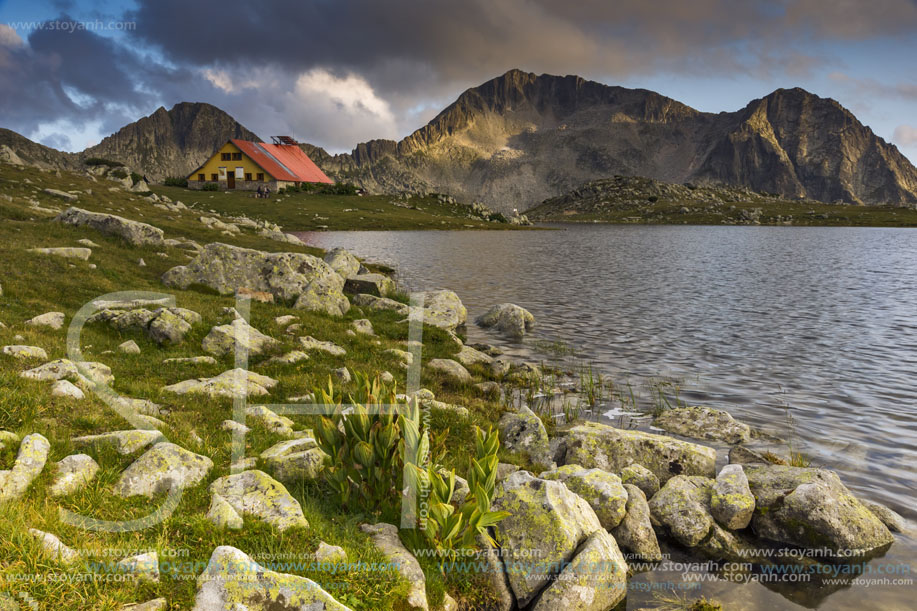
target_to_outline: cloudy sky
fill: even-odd
[[[358,142],[373,138],[400,138],[423,124],[466,89],[514,68],[549,74],[576,74],[605,83],[652,89],[705,111],[733,111],[777,88],[798,86],[840,102],[916,162],[917,158],[917,0],[615,0],[262,0],[242,3],[217,0],[0,0],[0,125],[56,148],[78,151],[141,116],[184,100],[217,104],[259,135],[289,134],[335,151],[349,150]]]

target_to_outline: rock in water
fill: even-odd
[[[250,514],[281,530],[293,527],[308,527],[299,502],[289,494],[285,487],[262,471],[252,470],[219,478],[210,485],[211,494],[218,494],[226,500],[239,515]]]
[[[532,611],[572,610],[577,611],[606,611],[616,606],[627,594],[627,564],[613,537],[606,530],[599,530],[591,534],[573,559],[544,591],[532,608]]]
[[[642,490],[634,485],[625,483],[624,487],[628,494],[625,517],[611,532],[619,545],[642,560],[648,562],[660,561],[662,556],[656,535],[652,525],[649,506]]]
[[[304,577],[273,572],[257,564],[254,560],[238,549],[228,546],[220,546],[215,549],[206,568],[198,579],[194,611],[350,611],[348,607],[342,605],[316,583]]]
[[[747,478],[741,465],[733,464],[724,466],[717,476],[711,499],[711,513],[716,520],[725,527],[731,530],[738,530],[747,527],[751,520],[755,506],[755,499],[750,490]]]
[[[492,327],[505,334],[515,338],[521,338],[534,327],[535,321],[534,316],[527,310],[517,305],[510,303],[504,303],[493,306],[484,314],[478,317],[475,322],[480,326],[486,328]]]
[[[445,329],[453,330],[465,324],[468,312],[455,292],[445,289],[427,292],[424,299],[423,318],[423,323]]]
[[[162,245],[164,239],[162,230],[147,224],[126,219],[116,215],[91,212],[77,208],[71,207],[59,215],[55,220],[62,223],[77,226],[88,226],[102,233],[120,237],[133,246]]]
[[[391,563],[398,566],[399,573],[411,584],[407,602],[411,609],[429,609],[425,588],[425,576],[416,558],[404,547],[398,535],[398,528],[392,524],[378,523],[373,525],[365,524],[361,525],[361,530],[371,536],[375,545]]]
[[[738,422],[727,412],[706,407],[695,406],[690,407],[667,409],[653,421],[655,426],[676,434],[697,439],[706,439],[722,441],[731,444],[740,444],[749,440],[751,434],[750,427],[743,423]]]
[[[577,465],[568,464],[553,470],[539,474],[541,479],[556,480],[563,482],[568,488],[588,502],[595,512],[600,522],[605,529],[609,530],[618,525],[625,516],[628,494],[617,475],[598,469],[585,469]]]
[[[212,460],[205,456],[195,454],[173,443],[161,442],[152,447],[125,470],[114,488],[114,493],[121,497],[144,496],[151,498],[155,495],[196,485],[202,481],[213,466]]]
[[[26,491],[31,483],[43,470],[47,460],[51,445],[45,437],[36,433],[27,435],[22,441],[17,456],[11,470],[0,472],[0,504],[10,501],[19,499]]]
[[[503,551],[509,581],[521,609],[525,608],[545,585],[552,572],[563,563],[571,560],[580,546],[590,535],[602,529],[600,522],[587,502],[572,492],[561,482],[538,479],[525,471],[518,471],[508,476],[497,488],[493,503],[493,511],[503,510],[510,513],[509,517],[495,525],[496,539]]]
[[[172,268],[163,275],[162,283],[184,289],[193,284],[203,284],[223,294],[234,294],[239,287],[271,293],[278,299],[284,301],[297,300],[294,307],[324,312],[333,315],[344,315],[351,305],[343,293],[344,279],[317,257],[301,253],[270,253],[218,243],[207,245],[188,265]]]
[[[676,475],[700,475],[712,478],[715,474],[716,451],[712,448],[674,439],[670,437],[629,430],[624,430],[597,423],[586,422],[571,429],[566,438],[566,462],[581,465],[587,468],[597,468],[616,473],[635,463],[645,466],[663,482]]]
[[[822,469],[772,465],[751,464],[743,467],[756,502],[756,508],[752,521],[752,527],[758,536],[780,542],[808,548],[825,548],[846,556],[854,549],[865,555],[894,542],[894,537],[885,525],[862,503],[852,495],[834,472]]]

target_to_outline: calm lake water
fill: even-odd
[[[443,287],[456,291],[468,308],[470,321],[493,304],[508,301],[530,309],[537,321],[535,333],[518,344],[468,324],[469,342],[485,341],[534,360],[550,359],[538,347],[545,341],[561,341],[576,349],[576,357],[615,381],[639,386],[654,377],[680,380],[681,398],[729,411],[738,419],[810,455],[815,465],[833,468],[857,495],[891,506],[914,524],[917,448],[917,230],[857,228],[614,226],[565,226],[556,231],[508,232],[336,232],[299,234],[307,243],[326,248],[342,246],[361,256],[397,267],[399,283],[414,291]],[[913,609],[917,586],[889,585],[809,588],[705,583],[701,591],[725,603],[727,609],[803,608],[844,609]],[[911,563],[917,554],[914,538],[900,535],[890,551],[870,565]],[[657,570],[635,577],[634,584],[678,579],[678,573]],[[650,593],[632,592],[627,601],[631,609],[653,599]]]

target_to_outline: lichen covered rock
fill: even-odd
[[[622,469],[621,474],[622,483],[634,485],[642,490],[647,498],[651,498],[659,490],[660,486],[659,478],[651,471],[640,464],[634,463]]]
[[[618,474],[625,468],[635,463],[648,468],[663,482],[676,475],[700,475],[712,478],[715,474],[716,451],[712,448],[663,436],[632,430],[624,430],[597,423],[588,422],[572,428],[567,434],[566,453],[566,462],[582,465],[587,468],[595,467]]]
[[[219,478],[210,485],[211,494],[220,494],[240,516],[250,514],[281,530],[293,527],[308,527],[299,502],[291,496],[284,486],[262,471],[251,470]]]
[[[62,223],[77,226],[87,226],[102,233],[120,237],[133,246],[162,245],[165,237],[162,230],[147,224],[110,214],[91,212],[77,208],[71,207],[59,215],[55,220]]]
[[[204,479],[213,466],[212,460],[208,457],[193,453],[175,444],[167,442],[159,442],[140,457],[125,470],[114,487],[114,493],[121,497],[144,496],[149,497],[174,490],[179,490],[196,485]]]
[[[50,444],[46,438],[40,434],[34,433],[28,435],[22,439],[17,456],[10,470],[0,472],[0,503],[16,500],[23,496],[32,482],[40,475],[46,463],[50,449]]]
[[[510,516],[495,526],[496,539],[503,551],[509,582],[521,608],[526,607],[546,584],[548,579],[561,564],[571,560],[582,543],[602,527],[595,513],[588,503],[559,482],[536,478],[526,471],[518,471],[511,474],[497,487],[492,508],[509,512]]]
[[[350,611],[347,607],[338,602],[318,584],[307,578],[293,575],[274,572],[259,565],[250,557],[238,549],[228,546],[220,546],[215,549],[206,568],[198,578],[194,611]]]
[[[362,531],[370,535],[374,543],[390,563],[398,567],[399,572],[403,578],[409,582],[410,586],[407,603],[411,609],[428,610],[429,606],[426,595],[425,586],[425,576],[416,558],[404,547],[398,535],[398,528],[391,524],[383,523],[371,524],[362,524],[360,527]]]
[[[643,491],[635,485],[625,483],[624,487],[628,494],[625,515],[621,522],[611,532],[619,546],[646,562],[655,562],[663,559],[655,532],[652,525],[648,503]]]
[[[523,453],[535,464],[549,466],[553,464],[548,435],[543,423],[540,418],[524,405],[517,411],[504,413],[498,424],[501,443],[506,451]]]
[[[213,397],[223,397],[260,396],[267,395],[270,389],[277,385],[277,380],[239,368],[222,373],[212,378],[201,378],[183,381],[163,388],[164,391],[180,394],[204,394]]]
[[[59,461],[55,466],[54,478],[49,488],[49,495],[53,497],[65,496],[77,491],[94,480],[100,468],[93,458],[85,454],[74,454],[66,457]]]
[[[521,338],[534,327],[535,321],[534,316],[527,310],[517,305],[510,303],[502,303],[491,307],[486,313],[478,317],[475,322],[480,326],[486,328],[492,327],[505,334],[515,338]]]
[[[303,451],[290,453],[268,459],[268,464],[276,478],[280,481],[288,484],[292,484],[308,480],[314,480],[318,478],[323,468],[326,455],[317,446]]]
[[[619,524],[625,515],[628,495],[618,476],[599,469],[585,469],[577,465],[568,464],[553,470],[544,472],[538,476],[542,479],[562,481],[570,490],[586,500],[593,509],[603,527],[610,530]]]
[[[741,465],[725,465],[717,476],[711,499],[711,514],[722,525],[731,530],[736,530],[746,528],[752,519],[755,506],[755,499],[750,490],[747,478]]]
[[[277,340],[260,332],[243,319],[234,319],[230,324],[215,326],[202,341],[202,349],[206,352],[218,356],[223,356],[229,354],[235,354],[238,345],[251,356],[256,356],[274,348],[280,344]]]
[[[438,359],[431,359],[427,364],[427,369],[442,374],[447,377],[450,381],[462,384],[471,383],[472,378],[469,372],[459,363],[453,360],[437,358]]]
[[[750,427],[743,423],[738,422],[727,412],[706,407],[698,406],[675,408],[666,410],[656,418],[654,422],[655,426],[676,434],[697,439],[705,439],[721,441],[731,444],[739,444],[748,441],[751,435]]]
[[[120,455],[130,455],[154,443],[165,439],[161,432],[153,430],[137,430],[133,429],[72,438],[72,442],[79,447],[90,447],[98,449],[106,447],[113,449]]]

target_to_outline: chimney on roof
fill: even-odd
[[[298,145],[298,142],[293,138],[289,136],[272,136],[272,140],[273,144],[278,145]]]

